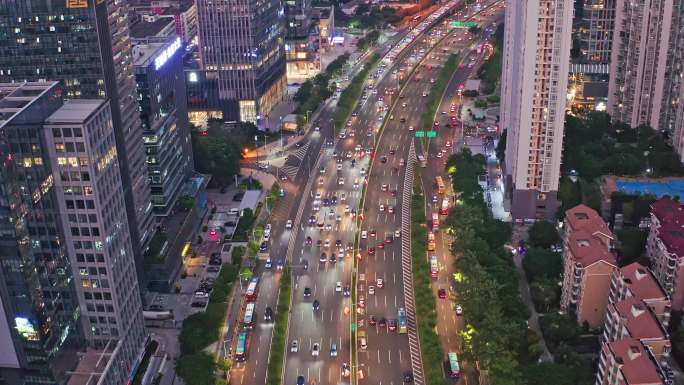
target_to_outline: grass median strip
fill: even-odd
[[[225,315],[233,286],[238,276],[238,267],[230,264],[224,264],[214,286],[206,311],[193,314],[184,320],[179,338],[181,352],[176,369],[177,374],[188,384],[197,385],[213,385],[217,382],[214,373],[216,366],[214,355],[203,351],[208,346],[218,340],[220,335],[220,330],[223,326]]]
[[[424,376],[427,385],[446,385],[442,368],[444,353],[438,336],[434,330],[437,324],[436,301],[429,282],[430,268],[426,258],[427,242],[427,233],[424,195],[420,192],[413,195],[411,202],[411,250],[413,262],[413,277],[417,324],[423,363]],[[416,183],[417,187],[413,191],[420,191],[420,184]]]
[[[340,95],[334,117],[334,125],[336,131],[340,129],[348,118],[361,95],[363,89],[363,85],[372,69],[373,69],[380,59],[380,55],[376,53],[364,64],[364,68],[352,79],[350,83]]]
[[[432,130],[435,118],[435,116],[443,98],[445,92],[450,82],[452,77],[458,66],[459,58],[459,54],[451,54],[440,71],[439,75],[432,88],[426,105],[426,108],[421,116],[421,121],[422,129],[426,131]]]
[[[283,366],[285,362],[285,358],[286,338],[288,325],[291,295],[291,275],[289,266],[286,266],[282,274],[277,307],[275,317],[274,331],[271,346],[271,352],[267,370],[267,385],[279,385],[283,382],[282,375]]]

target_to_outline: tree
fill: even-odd
[[[212,175],[212,182],[221,187],[226,187],[231,183],[235,175],[239,173],[240,148],[235,143],[228,140],[222,136],[201,137],[197,135],[193,135],[192,140],[195,168],[200,172]]]
[[[552,312],[547,314],[540,318],[540,324],[546,341],[550,346],[555,347],[559,346],[561,343],[568,344],[573,344],[581,333],[581,328],[577,325],[576,321],[566,314],[561,314]]]
[[[526,366],[523,371],[523,375],[527,384],[528,385],[545,385],[549,384],[558,385],[575,385],[575,374],[572,367],[565,365],[553,363],[540,363]]]
[[[301,84],[299,88],[296,92],[293,98],[298,104],[304,104],[311,97],[313,90],[313,83],[310,79]]]
[[[528,231],[528,238],[529,244],[533,247],[548,248],[561,242],[556,228],[553,223],[546,221],[537,221],[532,225]]]
[[[647,258],[641,258],[644,253],[648,235],[648,230],[644,230],[634,227],[626,227],[616,232],[619,243],[618,249],[620,256],[620,265],[624,266],[636,261],[640,262],[643,264],[647,264],[648,260]]]
[[[541,281],[547,279],[557,279],[560,277],[562,270],[562,262],[560,253],[549,251],[551,250],[532,247],[526,251],[523,261],[523,266],[528,280],[531,282]]]
[[[505,154],[507,135],[507,129],[504,129],[504,130],[500,137],[495,151],[497,159],[499,160],[499,162],[503,164],[505,160]]]
[[[552,307],[557,304],[559,298],[558,291],[558,286],[556,282],[552,280],[540,280],[542,281],[537,281],[530,284],[530,293],[536,309],[540,313],[546,313],[550,311]]]

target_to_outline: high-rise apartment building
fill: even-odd
[[[603,344],[600,355],[599,364],[599,370],[597,376],[596,385],[664,385],[664,383],[661,370],[652,354],[638,340],[631,338],[627,338],[616,341]]]
[[[563,277],[560,306],[562,310],[573,314],[579,324],[587,322],[589,327],[596,328],[603,324],[608,298],[612,273],[616,266],[616,259],[612,252],[612,246],[614,237],[607,225],[594,210],[583,204],[566,211],[563,229]]]
[[[0,171],[0,244],[0,347],[0,378],[8,384],[24,385],[65,383],[67,375],[77,372],[80,364],[76,351],[88,350],[82,357],[102,357],[101,363],[112,362],[85,374],[108,385],[122,384],[129,380],[134,367],[140,358],[145,340],[140,293],[136,276],[135,261],[129,232],[110,105],[108,100],[72,100],[62,103],[63,89],[58,82],[0,84],[0,153],[2,160]]]
[[[586,0],[583,7],[584,17],[584,29],[582,35],[582,53],[584,58],[588,63],[595,64],[606,64],[610,63],[611,57],[611,50],[615,20],[615,11],[616,3],[621,0]]]
[[[670,132],[673,144],[680,157],[684,156],[684,107],[681,102],[684,95],[683,79],[684,51],[684,4],[681,0],[640,2],[618,0],[616,3],[615,30],[613,35],[608,106],[608,111],[615,120],[625,122],[631,126],[648,125],[656,129]]]
[[[559,206],[557,196],[560,171],[566,101],[573,12],[573,0],[523,0],[513,2],[506,7],[503,60],[501,122],[501,127],[507,130],[507,142],[505,156],[505,168],[507,195],[514,220],[554,218]]]
[[[111,0],[70,0],[57,2],[46,0],[28,1],[20,0],[0,0],[0,82],[38,81],[45,79],[62,81],[66,98],[109,98],[116,143],[126,210],[129,220],[132,244],[136,259],[139,277],[142,282],[142,253],[152,235],[152,206],[150,200],[150,190],[142,142],[142,131],[138,113],[127,20],[128,8],[126,2]]]
[[[201,66],[204,71],[203,81],[216,87],[218,91],[218,103],[224,120],[258,122],[263,116],[268,115],[275,104],[282,100],[286,87],[286,67],[284,47],[285,27],[285,12],[281,0],[197,0],[199,47]]]

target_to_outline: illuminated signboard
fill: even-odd
[[[88,1],[86,0],[66,0],[66,8],[72,9],[83,8],[88,8]]]
[[[181,46],[181,40],[178,36],[175,41],[170,45],[164,49],[161,53],[154,61],[155,66],[155,70],[159,70],[175,53]]]
[[[31,341],[38,341],[38,334],[35,329],[32,323],[27,318],[21,317],[15,317],[15,327],[18,333],[28,340]]]

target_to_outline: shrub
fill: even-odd
[[[287,343],[286,338],[290,306],[291,290],[291,278],[289,266],[286,266],[283,271],[281,280],[277,306],[275,316],[274,330],[272,339],[270,361],[268,362],[267,373],[268,380],[267,385],[280,385],[282,382],[282,370],[284,363],[285,348]]]

